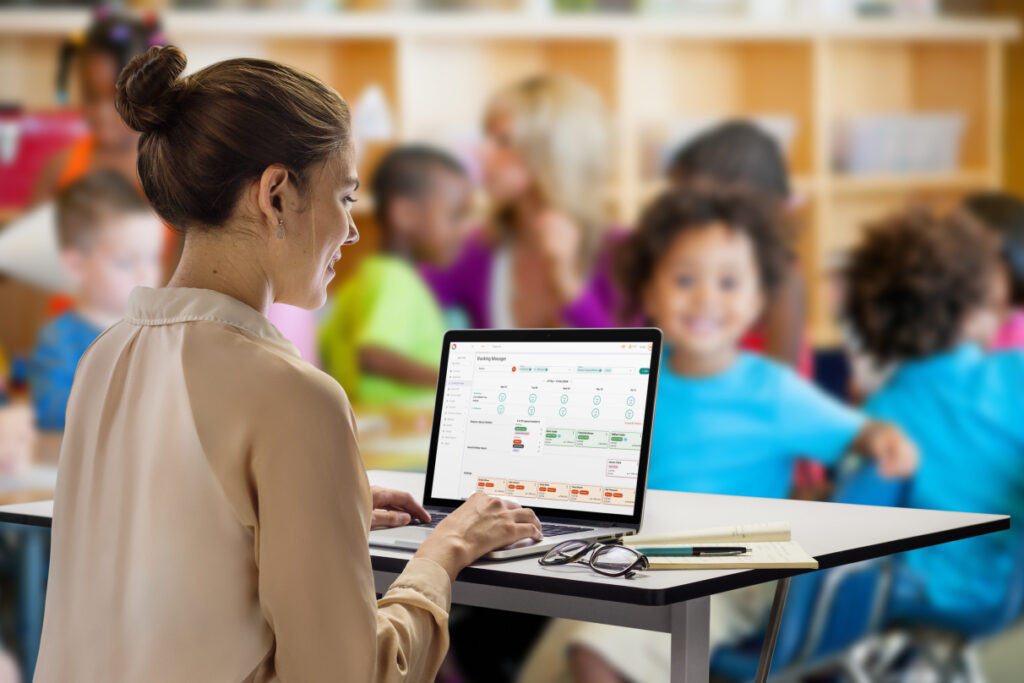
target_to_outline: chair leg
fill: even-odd
[[[844,657],[841,662],[841,670],[852,683],[875,683],[873,678],[869,676],[859,661],[853,657]]]
[[[963,648],[961,655],[962,666],[966,683],[986,683],[986,679],[981,664],[977,648],[972,645],[968,645]]]

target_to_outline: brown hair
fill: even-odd
[[[748,238],[754,251],[759,282],[762,290],[769,293],[777,287],[789,263],[789,250],[786,239],[787,227],[780,211],[761,194],[737,189],[699,189],[683,187],[666,190],[646,208],[636,229],[622,246],[617,255],[617,275],[625,297],[624,319],[628,319],[640,312],[643,289],[651,279],[659,261],[679,235],[718,224]]]
[[[146,196],[159,215],[180,229],[207,229],[222,225],[230,216],[246,183],[258,178],[267,167],[278,162],[287,168],[300,188],[305,188],[307,169],[341,150],[350,143],[350,119],[347,105],[336,92],[312,76],[275,62],[256,59],[234,59],[217,63],[181,79],[187,58],[176,46],[153,47],[130,61],[117,80],[116,108],[127,125],[142,134],[139,143],[138,171]]]
[[[119,173],[108,170],[96,170],[82,177],[62,191],[56,198],[58,241],[61,249],[73,249],[84,250],[90,247],[104,224],[114,217],[135,213],[146,213],[152,215],[150,207],[132,184]]]
[[[864,351],[879,363],[917,359],[950,349],[960,340],[964,321],[972,310],[983,305],[988,297],[992,271],[998,262],[997,242],[979,223],[960,212],[941,219],[925,209],[914,209],[893,216],[869,226],[864,240],[852,253],[845,269],[846,291],[843,312]]]

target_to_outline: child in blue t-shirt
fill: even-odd
[[[982,226],[963,214],[941,219],[923,211],[897,215],[870,228],[846,267],[847,292],[843,310],[865,353],[878,363],[897,368],[866,406],[867,413],[899,425],[921,448],[921,466],[908,487],[905,503],[909,507],[1012,515],[1015,522],[1024,516],[1024,354],[1018,350],[985,353],[1001,322],[993,274],[1000,272],[998,244]],[[1007,596],[1019,531],[1008,531],[914,551],[901,556],[889,612],[892,619],[975,620],[999,611]]]
[[[655,422],[648,486],[671,490],[768,497],[786,497],[794,459],[802,455],[832,466],[849,450],[877,458],[885,473],[905,476],[914,470],[916,449],[891,425],[871,421],[808,383],[783,364],[740,350],[740,340],[759,315],[766,300],[786,266],[787,251],[774,212],[751,195],[675,191],[660,198],[645,214],[641,225],[622,251],[622,279],[634,305],[665,332],[666,350],[658,393],[658,418]]]
[[[863,417],[805,381],[786,365],[740,350],[740,341],[759,316],[766,300],[787,265],[787,251],[774,209],[753,195],[735,192],[705,192],[673,189],[651,204],[621,252],[621,280],[630,303],[663,331],[666,344],[658,390],[648,481],[649,488],[694,492],[784,498],[788,492],[794,461],[801,455],[831,466],[851,450],[877,459],[883,473],[893,476],[910,476],[916,465],[917,451],[898,428]],[[552,627],[551,639],[564,641],[558,652],[570,651],[568,680],[667,680],[669,675],[669,639],[663,634],[591,624],[569,626],[562,622]],[[712,648],[748,637],[762,625],[771,603],[770,586],[764,585],[712,597],[710,643]],[[521,680],[552,680],[544,671],[564,670],[566,662],[530,661]]]
[[[38,426],[42,430],[63,431],[66,406],[77,365],[82,355],[100,333],[123,316],[130,292],[137,286],[159,286],[164,228],[160,220],[131,183],[113,171],[96,171],[75,182],[57,197],[58,238],[62,261],[76,287],[75,309],[61,315],[40,330],[29,364],[29,383]]]

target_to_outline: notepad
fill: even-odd
[[[665,546],[698,544],[702,546],[747,546],[751,550],[744,555],[724,556],[682,556],[648,557],[651,570],[670,569],[751,569],[755,568],[802,569],[818,569],[818,562],[805,552],[799,544],[791,540],[790,525],[786,522],[759,523],[658,533],[639,534],[623,538],[623,545],[635,547]]]
[[[735,556],[660,557],[648,557],[651,570],[676,569],[696,569],[700,570],[721,569],[746,569],[763,568],[786,569],[818,569],[818,562],[804,551],[798,543],[792,541],[758,542],[746,544],[751,549],[747,554]],[[706,546],[731,545],[727,543],[701,543]]]
[[[704,545],[716,543],[730,545],[741,545],[754,542],[783,542],[791,540],[790,525],[786,522],[768,522],[701,529],[649,534],[642,533],[621,539],[624,545],[633,546],[672,545],[697,544]]]

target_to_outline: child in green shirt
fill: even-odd
[[[446,325],[439,304],[416,268],[419,264],[444,265],[454,259],[461,245],[472,192],[466,172],[458,161],[442,151],[422,146],[401,146],[390,152],[381,162],[371,184],[381,236],[381,251],[364,259],[340,289],[318,334],[322,367],[342,384],[353,403],[363,405],[430,404],[434,395],[442,340]]]

